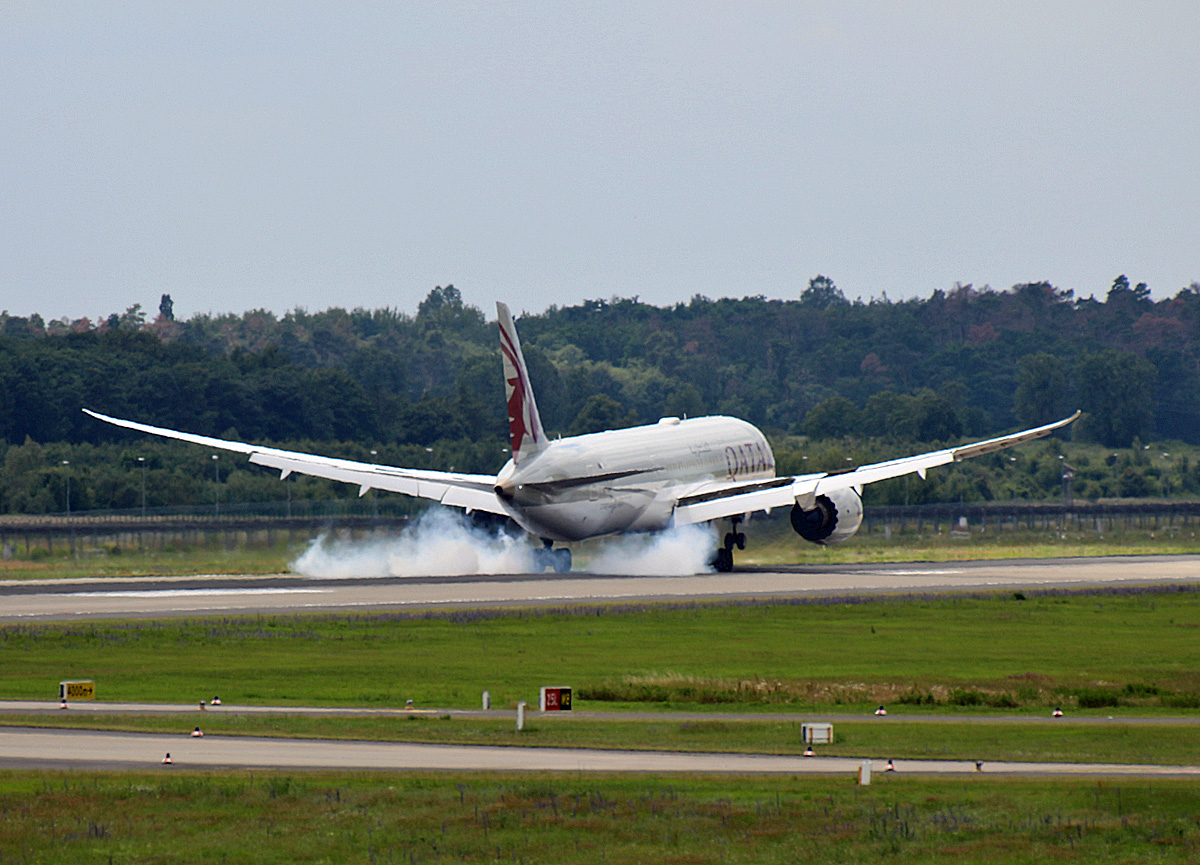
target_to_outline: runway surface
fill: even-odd
[[[518,771],[689,773],[722,773],[851,774],[857,771],[863,759],[733,754],[510,747],[466,746],[214,736],[196,739],[186,735],[149,734],[12,728],[0,731],[0,766],[7,768],[71,769],[226,768],[377,770]],[[985,774],[1021,775],[1172,776],[1200,777],[1200,766],[1163,766],[1106,764],[988,762],[981,766]],[[965,761],[896,760],[895,769],[898,774],[978,774],[976,763]],[[872,771],[884,771],[885,760],[872,760]],[[168,752],[174,764],[163,767],[162,760]]]
[[[792,597],[881,593],[919,593],[982,590],[1200,583],[1200,556],[1186,555],[863,565],[791,566],[679,577],[530,574],[441,577],[308,578],[291,575],[244,577],[223,575],[23,581],[0,581],[0,621],[12,621],[344,610],[394,610],[452,606],[515,606],[695,599]]]

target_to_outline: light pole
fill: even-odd
[[[69,460],[61,460],[62,464],[66,469],[67,474],[66,491],[66,513],[67,521],[70,526],[70,540],[71,554],[74,558],[76,554],[75,536],[73,524],[71,522],[71,479],[70,464]]]
[[[219,455],[214,454],[212,457],[214,469],[214,516],[219,518]]]
[[[70,502],[71,486],[71,476],[69,467],[70,463],[68,460],[62,460],[62,465],[66,467],[67,476],[66,477],[66,515],[69,521],[71,514],[71,506]]]
[[[377,499],[374,490],[370,491],[372,506],[372,516],[373,520],[378,520],[378,512]],[[378,454],[377,450],[373,449],[370,451],[373,461],[374,461]]]
[[[146,462],[144,457],[137,458],[141,468],[141,516],[144,521],[146,517]]]

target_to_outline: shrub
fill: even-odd
[[[1122,690],[1123,694],[1136,697],[1143,697],[1156,696],[1163,692],[1156,686],[1143,683],[1127,683]]]
[[[1109,689],[1096,688],[1092,689],[1079,689],[1075,694],[1079,708],[1099,708],[1120,706],[1120,701],[1118,692]]]
[[[1178,694],[1166,696],[1162,698],[1163,705],[1175,708],[1189,708],[1191,709],[1200,708],[1200,694],[1190,693],[1192,694]]]
[[[948,703],[952,705],[965,706],[979,706],[984,705],[986,699],[984,694],[977,690],[954,689],[950,694],[948,698]]]

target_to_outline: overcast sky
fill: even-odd
[[[140,302],[153,313],[163,292],[172,295],[177,313],[388,306],[411,312],[432,287],[452,283],[492,317],[496,298],[530,311],[616,295],[667,305],[695,295],[796,298],[815,274],[829,275],[849,297],[912,297],[961,282],[1003,288],[1037,279],[1102,297],[1119,272],[1164,298],[1200,277],[1200,2],[730,2],[486,3],[50,2],[5,0],[0,11],[0,306],[13,314],[96,318]]]

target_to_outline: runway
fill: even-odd
[[[101,770],[162,768],[223,769],[242,768],[285,769],[604,772],[637,773],[838,774],[853,775],[864,761],[858,758],[828,758],[746,754],[471,746],[214,736],[197,739],[179,735],[8,728],[0,732],[0,766],[7,768]],[[1200,777],[1200,766],[1000,762],[977,765],[969,761],[895,760],[896,774],[1062,776],[1171,776]],[[886,765],[885,760],[871,760],[873,772],[882,772]],[[161,761],[169,752],[173,763],[165,767]]]
[[[442,577],[306,578],[293,575],[255,576],[206,575],[174,577],[0,581],[0,621],[15,621],[347,610],[396,610],[464,606],[517,606],[656,601],[1003,590],[1200,583],[1200,555],[920,563],[746,568],[730,572],[679,577],[530,574]]]

